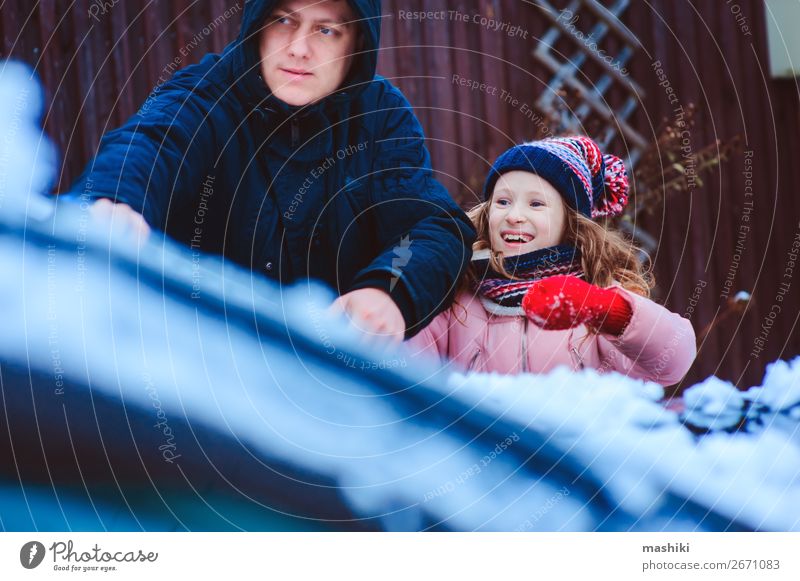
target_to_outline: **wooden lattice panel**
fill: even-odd
[[[543,36],[533,55],[554,74],[537,102],[537,106],[561,132],[589,133],[604,149],[619,137],[624,144],[628,167],[633,167],[647,146],[647,140],[627,122],[644,96],[644,90],[630,76],[624,68],[641,45],[635,35],[620,22],[620,17],[629,6],[631,0],[616,0],[609,8],[595,0],[572,0],[564,9],[558,9],[545,0],[537,0],[536,4],[553,25]],[[610,104],[608,96],[614,91],[622,95],[616,108]],[[575,97],[570,99],[564,94],[571,94]]]

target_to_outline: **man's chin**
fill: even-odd
[[[303,93],[299,93],[292,91],[278,91],[273,93],[275,97],[279,99],[288,105],[296,107],[300,107],[308,105],[318,100],[313,96]]]

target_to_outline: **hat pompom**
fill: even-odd
[[[579,151],[582,155],[591,175],[593,176],[599,173],[602,169],[603,157],[601,152],[595,141],[588,137],[584,136],[575,136],[564,139],[572,141],[579,147]]]
[[[592,213],[592,218],[617,216],[621,214],[628,202],[629,183],[625,165],[619,157],[606,153],[603,157],[604,165],[604,185],[603,192],[598,196],[596,192]]]

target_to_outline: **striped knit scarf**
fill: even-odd
[[[575,247],[567,245],[559,245],[516,256],[506,257],[503,262],[505,270],[517,280],[510,280],[492,269],[489,260],[489,250],[476,251],[473,256],[473,262],[479,281],[477,290],[482,303],[488,312],[499,315],[515,316],[524,314],[521,306],[522,300],[528,290],[536,281],[555,275],[571,275],[583,277],[579,252]]]

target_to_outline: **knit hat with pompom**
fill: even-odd
[[[548,181],[562,196],[569,205],[585,216],[592,218],[615,216],[621,214],[628,201],[629,184],[625,167],[621,159],[611,154],[603,155],[593,139],[583,136],[550,138],[521,144],[511,148],[499,156],[491,168],[484,187],[484,201],[489,199],[500,176],[510,171],[525,171],[533,173]]]

